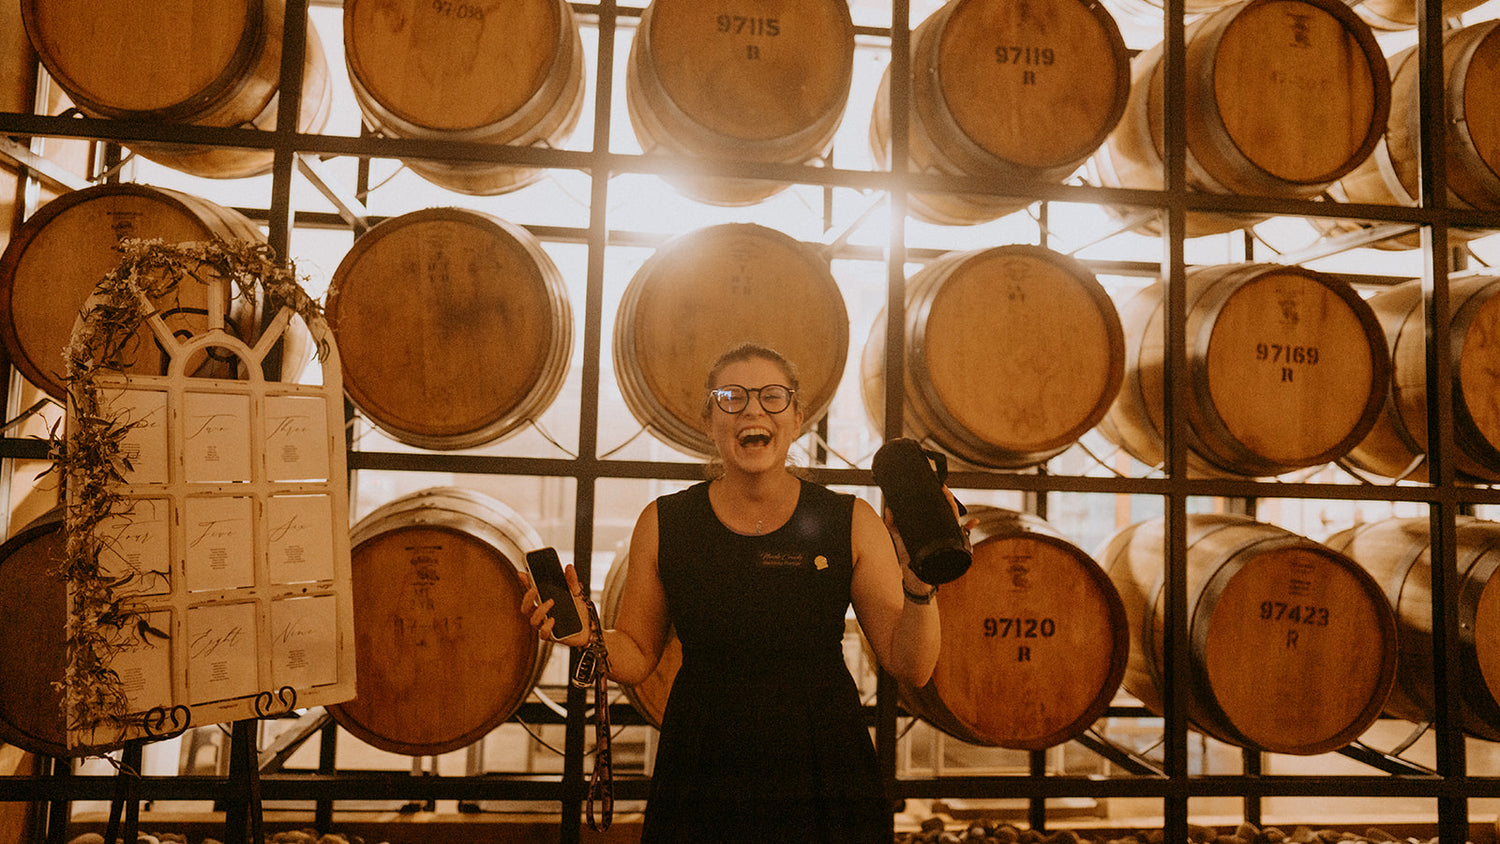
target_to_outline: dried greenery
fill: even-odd
[[[113,418],[103,401],[99,375],[123,371],[157,302],[171,301],[184,284],[232,283],[233,294],[253,301],[262,292],[272,314],[287,306],[310,324],[321,318],[321,306],[304,291],[291,266],[277,262],[267,244],[239,241],[169,244],[156,240],[128,240],[121,243],[122,262],[99,283],[65,352],[65,379],[74,424],[64,437],[52,436],[52,457],[68,493],[65,515],[66,543],[61,573],[69,588],[70,604],[66,668],[60,686],[68,729],[98,736],[126,735],[133,728],[151,730],[151,724],[161,722],[160,714],[131,714],[120,676],[109,666],[127,636],[168,638],[168,634],[150,626],[145,616],[130,607],[128,585],[137,576],[113,577],[100,564],[96,529],[110,517],[129,515],[133,502],[120,494],[130,468],[123,443],[134,424]],[[316,354],[321,360],[327,352],[321,342]]]

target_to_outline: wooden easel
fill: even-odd
[[[105,391],[128,412],[134,400],[158,415],[149,426],[133,418],[122,450],[137,457],[111,489],[129,500],[151,502],[177,517],[164,521],[158,537],[171,551],[172,572],[195,566],[208,585],[196,590],[175,584],[170,590],[131,596],[131,612],[163,614],[172,626],[164,638],[177,671],[160,671],[150,692],[169,702],[126,730],[105,840],[133,842],[138,834],[142,744],[168,737],[156,731],[169,720],[176,735],[191,725],[231,722],[230,769],[223,793],[226,844],[261,843],[264,835],[256,724],[297,707],[344,701],[354,696],[353,622],[349,599],[346,469],[340,363],[328,326],[314,310],[294,311],[296,284],[228,244],[163,246],[145,242],[128,248],[120,271],[159,249],[209,278],[207,326],[183,339],[170,331],[143,290],[131,286],[139,316],[169,360],[162,375],[106,371],[90,389]],[[221,606],[249,607],[250,618],[233,617],[234,630],[251,629],[255,670],[260,682],[280,688],[255,693],[243,683],[226,696],[189,688],[188,615]],[[189,561],[182,526],[190,505],[228,501],[244,512],[199,514],[218,523],[249,522],[245,535],[221,540],[229,550],[252,546],[258,556],[242,562],[254,583],[214,583],[201,561]],[[312,548],[324,543],[323,571],[307,579],[285,569],[304,563],[299,546],[274,557],[266,512],[279,505],[284,516],[304,499],[326,508],[332,519],[320,534],[316,509],[310,521]],[[272,276],[278,277],[289,302],[262,318],[261,333],[245,341],[226,328],[233,273],[259,273],[253,297],[268,297]],[[323,673],[302,677],[289,657],[278,665],[269,632],[273,623],[306,624],[310,617],[329,652],[312,664]],[[295,342],[312,343],[322,370],[321,382],[307,385],[270,376]],[[214,418],[226,433],[221,443],[207,436],[209,455],[198,455],[187,445],[190,439],[189,416]],[[200,377],[189,372],[189,364],[205,356],[238,360],[238,376]],[[104,300],[105,281],[75,324],[75,339],[92,327],[93,304]],[[291,609],[279,623],[275,612],[304,600],[333,604],[324,615]],[[68,434],[81,424],[70,383]],[[217,467],[219,444],[229,459]],[[264,572],[279,564],[279,578]],[[163,711],[160,723],[149,716]]]

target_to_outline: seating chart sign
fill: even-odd
[[[119,429],[119,472],[107,490],[109,514],[93,523],[90,536],[102,581],[111,584],[120,612],[98,626],[106,672],[118,677],[123,717],[101,721],[78,717],[78,703],[96,690],[69,687],[69,744],[82,747],[109,747],[130,739],[166,736],[193,726],[267,716],[299,708],[343,702],[354,697],[354,646],[342,388],[337,350],[321,317],[309,321],[284,308],[252,347],[218,327],[184,341],[156,332],[171,361],[162,377],[101,370],[92,380],[100,414]],[[321,346],[321,384],[268,380],[261,364],[279,335],[287,339],[278,348],[291,358],[297,336]],[[238,357],[241,379],[191,376],[187,367],[207,354]],[[81,598],[70,581],[70,610],[76,629]],[[69,507],[81,506],[83,493],[70,484]],[[81,425],[70,393],[69,432]]]

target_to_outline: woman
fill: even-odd
[[[915,687],[927,683],[938,657],[940,630],[934,590],[911,573],[889,516],[883,521],[866,501],[798,479],[787,468],[787,453],[804,426],[793,366],[774,350],[747,344],[722,355],[708,374],[704,421],[723,465],[715,479],[658,499],[643,510],[631,538],[626,579],[614,627],[603,632],[611,678],[627,686],[640,683],[653,672],[672,629],[683,645],[683,660],[666,705],[641,841],[828,841],[889,842],[892,816],[856,690],[843,658],[844,618],[851,601],[870,647],[885,670]],[[545,639],[551,637],[550,601],[540,604],[534,588],[522,598],[522,611]],[[560,641],[577,648],[590,642],[586,631]],[[584,594],[570,565],[565,573],[576,596]]]

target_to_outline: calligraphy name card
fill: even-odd
[[[193,705],[253,695],[265,686],[258,675],[255,645],[257,641],[256,619],[257,611],[256,604],[248,602],[194,607],[187,611],[188,649],[188,691]]]
[[[272,481],[323,481],[329,479],[329,453],[327,438],[326,402],[319,396],[269,395],[265,401],[266,412],[264,446],[266,477]]]
[[[163,484],[168,482],[167,396],[163,391],[131,389],[102,391],[102,399],[108,414],[127,430],[121,440],[121,449],[126,465],[124,475],[127,484]]]
[[[185,476],[188,483],[248,482],[251,478],[250,401],[249,395],[200,392],[187,392],[184,397],[183,437]]]
[[[185,501],[183,518],[185,538],[185,577],[187,589],[192,592],[248,588],[254,586],[254,500],[248,497],[232,496],[190,496]]]

